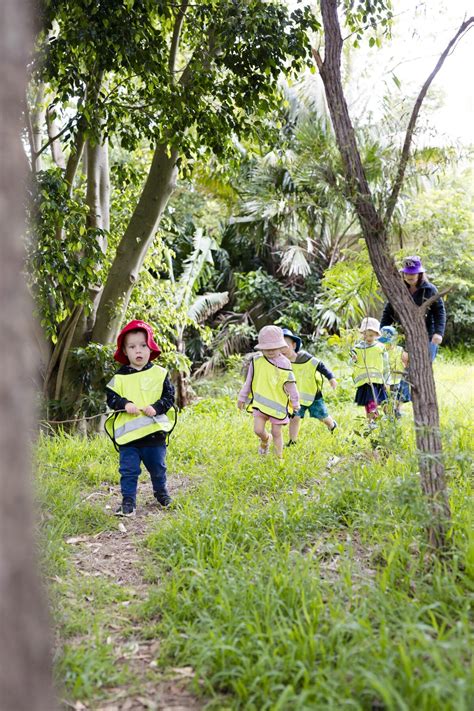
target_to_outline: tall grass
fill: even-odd
[[[469,428],[473,397],[466,388],[468,365],[436,362],[446,464],[452,511],[451,556],[438,561],[426,546],[424,530],[428,514],[420,490],[410,411],[398,425],[387,421],[373,436],[366,436],[357,408],[345,400],[329,400],[340,427],[333,436],[317,421],[303,421],[298,445],[285,451],[285,466],[278,467],[272,457],[257,458],[250,416],[238,412],[228,391],[220,397],[217,390],[181,415],[169,449],[169,470],[195,478],[196,485],[179,497],[179,507],[158,523],[147,539],[146,564],[151,582],[148,597],[132,613],[144,636],[161,638],[160,667],[190,665],[196,670],[196,691],[210,699],[210,709],[360,709],[469,711],[474,700],[471,659],[474,637],[469,617],[473,591],[474,549],[470,472],[472,445]],[[66,536],[112,524],[96,501],[88,514],[78,503],[85,492],[117,482],[115,453],[102,438],[93,439],[86,448],[80,440],[65,437],[41,442],[39,492],[51,518],[46,521],[46,537],[53,568],[58,570],[57,549]],[[101,645],[100,628],[91,635],[91,654],[66,649],[58,670],[73,692],[84,665],[88,698],[99,696],[110,661]],[[81,630],[80,606],[63,598],[56,602],[62,610],[63,634]],[[99,596],[101,610],[110,616],[121,598],[118,590]],[[66,497],[60,498],[66,472],[71,472]],[[95,664],[105,672],[97,679],[92,671]]]

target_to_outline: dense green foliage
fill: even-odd
[[[132,649],[147,640],[157,642],[157,666],[148,668],[148,678],[157,684],[178,666],[195,674],[194,692],[205,696],[210,708],[247,709],[373,708],[468,711],[474,692],[469,665],[473,638],[469,618],[474,567],[469,473],[472,449],[467,412],[472,405],[463,385],[472,375],[472,364],[438,359],[435,366],[440,398],[444,446],[452,512],[451,555],[443,560],[433,559],[425,541],[426,508],[419,489],[410,415],[397,426],[387,421],[373,440],[364,436],[350,395],[326,398],[341,427],[333,436],[317,421],[303,421],[299,446],[286,451],[282,468],[271,457],[258,460],[250,416],[235,411],[235,397],[240,379],[202,382],[201,401],[182,415],[169,448],[170,480],[184,478],[189,484],[177,497],[179,508],[158,516],[141,555],[148,585],[147,597],[135,601],[127,585],[116,585],[114,571],[87,578],[74,571],[66,538],[83,535],[85,549],[98,543],[93,536],[101,530],[114,530],[118,523],[103,510],[107,501],[114,505],[117,491],[116,454],[104,438],[43,437],[39,445],[38,484],[44,514],[43,537],[47,572],[54,578],[53,599],[59,638],[58,680],[66,685],[65,696],[97,705],[119,686],[139,695],[144,692],[134,675]],[[139,494],[139,516],[145,516],[143,492]],[[117,530],[117,547],[125,541]]]

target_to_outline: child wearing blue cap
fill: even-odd
[[[401,405],[411,400],[410,392],[408,382],[402,378],[408,365],[408,354],[401,346],[397,344],[398,338],[398,334],[395,328],[391,326],[385,326],[381,328],[381,335],[377,340],[384,344],[388,356],[389,364],[389,379],[390,389],[393,399],[393,412],[396,418],[401,418]]]
[[[299,394],[301,407],[290,420],[289,429],[290,438],[287,447],[296,444],[301,420],[308,410],[310,418],[315,418],[323,422],[331,433],[336,429],[337,423],[329,414],[322,394],[323,376],[327,379],[332,389],[336,388],[337,382],[333,373],[326,367],[324,363],[308,352],[301,349],[302,341],[300,337],[287,328],[282,328],[283,336],[287,345],[285,349],[280,352],[290,360],[295,375]]]

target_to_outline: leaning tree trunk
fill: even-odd
[[[27,0],[3,0],[0,12],[0,64],[4,75],[0,86],[0,149],[2,160],[0,175],[1,250],[0,271],[0,296],[1,300],[0,327],[4,346],[2,354],[2,380],[0,388],[0,412],[2,423],[0,430],[0,484],[2,494],[0,500],[0,629],[2,637],[0,648],[0,708],[10,711],[51,711],[56,707],[52,692],[50,642],[45,602],[39,578],[36,558],[32,498],[31,447],[30,442],[34,425],[32,414],[34,409],[32,385],[34,370],[32,310],[23,277],[25,253],[22,237],[25,230],[24,207],[26,168],[21,142],[20,114],[24,103],[28,50],[31,46],[31,8]]]
[[[154,238],[157,226],[176,184],[178,150],[161,143],[155,151],[149,173],[140,199],[119,245],[102,294],[92,335],[92,340],[101,343],[110,343],[116,338],[132,292],[147,252]]]
[[[325,56],[323,62],[317,50],[313,53],[321,75],[339,150],[343,161],[346,183],[346,195],[355,207],[368,248],[371,261],[378,279],[385,294],[396,310],[407,337],[407,347],[410,359],[410,378],[412,383],[413,403],[417,445],[422,489],[427,498],[430,514],[430,519],[427,528],[429,541],[434,547],[441,548],[446,545],[446,534],[450,513],[442,457],[442,447],[435,387],[432,365],[429,357],[428,342],[423,309],[416,306],[398,273],[390,253],[387,235],[391,215],[382,218],[378,213],[366,178],[342,87],[341,66],[342,39],[337,12],[338,0],[321,0],[321,4],[325,41]]]

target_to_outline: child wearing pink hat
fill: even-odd
[[[283,447],[282,426],[289,424],[289,406],[290,402],[293,412],[299,410],[300,404],[291,363],[281,352],[286,346],[281,327],[272,325],[263,327],[260,331],[257,345],[254,347],[260,351],[253,357],[250,363],[245,383],[238,396],[238,407],[241,411],[246,407],[253,413],[254,421],[254,431],[261,443],[258,449],[258,454],[265,455],[269,453],[270,445],[272,438],[276,456],[281,460],[283,453]],[[266,431],[266,422],[271,424],[271,434]]]
[[[389,380],[390,371],[388,357],[384,345],[376,339],[381,335],[379,321],[371,317],[367,317],[362,320],[359,330],[362,338],[351,351],[351,359],[353,370],[353,380],[357,388],[355,396],[355,403],[360,406],[364,406],[369,423],[373,425],[379,415],[378,405],[387,401],[386,385]]]

